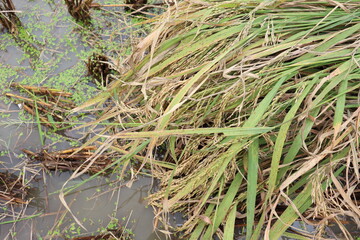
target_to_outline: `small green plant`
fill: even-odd
[[[110,222],[108,223],[107,228],[110,229],[114,229],[118,228],[119,224],[119,220],[116,218],[112,218]]]

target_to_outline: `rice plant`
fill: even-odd
[[[157,220],[164,222],[166,231],[182,231],[187,239],[211,239],[215,234],[222,239],[234,239],[235,226],[244,226],[247,239],[277,239],[283,235],[301,238],[308,235],[291,227],[297,219],[318,227],[317,237],[321,237],[327,223],[334,222],[341,226],[347,239],[352,239],[341,221],[346,216],[360,226],[359,185],[360,64],[360,1],[260,1],[186,1],[176,4],[155,20],[153,31],[138,44],[127,62],[129,71],[123,74],[102,93],[74,110],[75,113],[91,106],[105,108],[98,120],[90,124],[96,125],[110,120],[117,124],[111,125],[90,140],[88,144],[105,137],[99,153],[110,147],[137,161],[144,167],[149,163],[152,176],[159,179],[159,190],[147,198],[150,204],[157,208]],[[187,220],[182,226],[174,229],[167,224],[168,213],[183,212]],[[135,127],[126,127],[124,123],[140,124]]]

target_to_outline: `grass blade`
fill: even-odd
[[[252,233],[254,224],[255,210],[256,199],[257,195],[257,185],[258,167],[259,145],[259,140],[258,138],[254,140],[254,142],[249,146],[248,159],[248,166],[247,181],[246,216],[246,238],[247,240],[251,238]]]

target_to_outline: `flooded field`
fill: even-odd
[[[191,1],[182,2],[184,18],[166,22],[167,27],[159,29],[164,39],[158,39],[160,44],[154,57],[125,60],[133,51],[133,45],[150,32],[147,24],[139,24],[145,15],[130,16],[118,0],[98,0],[91,8],[87,25],[76,20],[68,10],[65,1],[45,0],[13,0],[21,26],[12,35],[5,29],[0,29],[0,179],[0,239],[26,240],[31,239],[88,240],[114,237],[118,239],[157,240],[167,239],[168,229],[162,229],[160,221],[179,226],[194,238],[217,239],[236,230],[233,239],[243,240],[256,226],[260,233],[273,218],[283,231],[271,230],[279,239],[310,239],[321,230],[321,239],[359,239],[360,233],[350,210],[330,216],[305,213],[315,204],[310,179],[319,184],[329,178],[328,172],[333,161],[339,163],[339,175],[345,168],[342,161],[346,153],[341,151],[337,158],[317,163],[312,171],[295,177],[300,179],[285,187],[291,187],[292,201],[300,203],[305,199],[307,206],[299,205],[307,223],[299,221],[297,211],[285,224],[279,216],[292,210],[288,201],[281,198],[270,204],[279,183],[298,170],[296,162],[303,162],[302,155],[316,156],[319,150],[303,151],[300,139],[304,136],[292,133],[283,151],[290,151],[288,147],[298,140],[293,152],[294,165],[289,162],[282,164],[281,152],[278,157],[272,187],[266,186],[278,132],[270,132],[269,123],[273,124],[271,131],[283,125],[284,114],[298,96],[289,93],[299,93],[304,100],[319,80],[328,78],[328,74],[334,70],[332,56],[327,65],[308,69],[317,62],[309,64],[301,71],[296,67],[294,78],[287,74],[291,58],[274,66],[272,44],[286,44],[280,49],[306,49],[311,45],[329,38],[321,33],[322,22],[315,23],[304,36],[319,28],[313,38],[301,45],[288,45],[287,35],[281,35],[289,27],[287,22],[275,28],[273,42],[267,42],[270,33],[260,18],[253,26],[239,30],[237,23],[249,18],[235,16],[231,4],[218,6],[211,1],[215,10],[226,14],[213,14],[200,4],[196,7],[205,15],[200,22],[196,13],[188,19],[187,10],[192,8]],[[96,106],[90,114],[86,109],[81,113],[66,114],[71,110],[105,90],[111,80],[118,84],[112,93],[102,95],[108,100]],[[158,185],[150,176],[146,164],[130,163],[130,159],[144,160],[144,154],[153,155],[159,167],[152,172],[159,180]],[[88,169],[81,161],[94,159],[92,153],[105,153],[100,164]],[[332,92],[325,101],[317,95],[321,86],[313,93],[318,107],[327,102],[335,103],[338,92]],[[337,107],[331,105],[320,111],[318,119],[328,122]],[[235,44],[237,51],[227,50],[229,41],[237,42],[239,37],[246,37],[246,48]],[[358,106],[358,95],[349,96],[350,104],[342,107],[349,111]],[[266,204],[277,211],[258,220]],[[96,144],[82,152],[78,148],[91,140],[98,136]],[[323,129],[310,130],[311,126],[306,128],[312,142]],[[248,206],[249,181],[253,183],[252,210]],[[149,51],[148,47],[135,49],[134,56],[146,55]],[[255,131],[251,139],[249,133],[241,134],[243,123]],[[303,114],[299,104],[295,106],[291,120]],[[358,88],[357,78],[349,79],[350,92]],[[95,127],[85,124],[100,117],[107,117]],[[310,82],[308,78],[300,80],[302,75],[322,72]],[[242,52],[252,48],[258,50],[249,53],[249,59],[242,60]],[[188,219],[184,220],[181,215],[169,216],[168,211],[187,213]],[[261,34],[253,39],[243,32],[251,30]],[[214,70],[196,87],[198,80],[210,69]],[[148,205],[146,197],[153,192],[151,200],[157,211]],[[284,73],[285,77],[274,87],[272,81]],[[307,50],[302,54],[310,60],[316,58]],[[326,188],[331,194],[336,189],[330,183]],[[256,79],[266,75],[264,82],[256,84]],[[35,92],[29,86],[48,88]],[[293,37],[297,35],[295,26],[288,34]],[[284,167],[291,167],[276,181]],[[114,134],[124,133],[115,140],[110,141]],[[305,17],[303,26],[306,30],[310,26]],[[252,148],[254,156],[247,155],[248,148]],[[335,211],[339,205],[328,202]],[[226,70],[226,63],[237,63]],[[314,124],[304,117],[303,124]],[[264,75],[262,64],[270,70]],[[125,145],[116,153],[112,149]],[[295,89],[302,82],[309,84]],[[351,192],[354,188],[342,183]],[[332,14],[318,18],[326,20]],[[253,146],[255,137],[261,140]],[[257,126],[262,126],[261,131],[256,133]],[[64,162],[65,157],[74,162]],[[109,148],[102,152],[104,144]],[[341,178],[348,180],[347,173]],[[147,82],[150,71],[152,79]],[[260,57],[250,57],[255,53]],[[235,144],[229,149],[227,144]],[[237,129],[230,133],[229,128]],[[185,35],[177,37],[178,32]],[[323,72],[324,66],[330,68]]]
[[[24,154],[23,149],[39,152],[43,149],[58,150],[79,146],[83,141],[77,140],[84,136],[84,129],[74,131],[68,130],[62,131],[60,135],[39,126],[29,114],[24,114],[23,105],[2,96],[0,103],[0,154],[1,172],[11,172],[28,188],[27,195],[28,204],[7,204],[6,199],[1,200],[0,239],[68,239],[101,234],[121,228],[123,239],[161,239],[165,237],[153,231],[153,209],[147,206],[145,199],[151,188],[151,178],[139,175],[131,185],[124,186],[125,179],[118,179],[118,174],[111,174],[90,179],[89,175],[85,174],[68,182],[71,172],[45,171],[37,161],[32,161]],[[123,8],[114,8],[92,11],[92,27],[86,27],[76,22],[69,14],[63,1],[24,0],[15,0],[14,4],[23,27],[17,40],[3,28],[0,34],[0,83],[2,87],[2,94],[9,93],[19,94],[19,90],[9,87],[13,82],[34,86],[45,86],[73,93],[71,101],[80,104],[101,90],[102,86],[87,75],[86,64],[89,56],[96,52],[112,56],[114,62],[121,62],[131,50],[126,44],[137,35],[145,34],[143,29],[130,29],[126,24],[130,25],[132,20],[125,15]],[[59,192],[65,185],[65,190],[77,184],[82,185],[66,195],[65,200],[72,212],[73,217],[60,201]],[[101,4],[114,4],[118,1],[96,1]],[[82,227],[77,224],[73,215],[81,222]]]

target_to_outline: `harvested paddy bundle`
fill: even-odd
[[[159,182],[159,190],[148,197],[151,205],[157,207],[157,218],[166,223],[166,213],[181,211],[186,217],[186,222],[176,230],[182,231],[191,239],[210,239],[215,234],[224,239],[233,239],[235,226],[245,226],[247,239],[258,239],[261,234],[267,239],[277,239],[282,236],[302,237],[290,226],[298,219],[317,226],[319,237],[328,221],[334,221],[340,225],[347,237],[351,238],[341,220],[346,215],[360,226],[359,196],[359,182],[360,64],[360,2],[356,1],[298,1],[187,1],[179,3],[157,18],[154,30],[139,44],[127,62],[130,70],[120,76],[107,90],[73,111],[78,111],[92,105],[102,106],[110,101],[113,105],[107,108],[95,124],[112,119],[113,123],[90,141],[106,137],[98,153],[115,144],[124,155],[122,161],[128,163],[134,156],[144,164],[151,163],[151,173]]]

